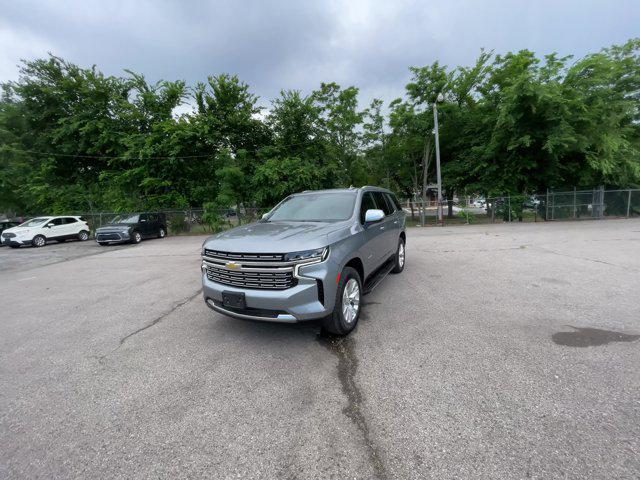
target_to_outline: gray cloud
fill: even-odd
[[[361,87],[363,103],[377,95],[388,101],[401,94],[408,77],[408,65],[426,65],[436,60],[448,65],[469,64],[474,60],[482,47],[502,52],[529,48],[541,54],[554,51],[580,56],[637,35],[640,22],[640,5],[635,0],[603,1],[475,1],[471,0],[435,1],[382,0],[322,1],[148,1],[113,1],[109,2],[34,0],[4,3],[0,19],[0,82],[16,78],[18,59],[44,56],[48,51],[85,66],[96,64],[104,73],[121,75],[126,68],[142,73],[150,79],[183,79],[192,84],[205,80],[207,75],[226,72],[239,74],[266,103],[282,89],[298,89],[308,92],[323,80]]]

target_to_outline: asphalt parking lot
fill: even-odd
[[[636,478],[640,477],[640,220],[566,223],[497,225],[409,229],[405,272],[389,277],[365,299],[365,309],[357,330],[344,340],[323,338],[317,324],[285,325],[247,322],[222,317],[205,307],[200,292],[199,254],[203,237],[175,237],[112,248],[76,242],[35,249],[0,249],[1,312],[0,321],[0,478],[572,478]]]

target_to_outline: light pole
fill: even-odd
[[[438,192],[438,222],[443,226],[442,192],[441,172],[440,163],[439,134],[438,120],[437,105],[438,102],[442,102],[444,99],[443,94],[439,93],[436,100],[433,104],[434,124],[436,159],[437,186]]]

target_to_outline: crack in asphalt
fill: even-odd
[[[337,372],[342,386],[342,390],[347,399],[347,405],[342,412],[350,419],[362,435],[369,459],[377,479],[382,480],[387,478],[386,470],[375,444],[371,438],[368,422],[363,410],[363,396],[355,378],[358,365],[358,361],[355,351],[355,343],[351,337],[335,337],[321,333],[317,337],[318,342],[334,354],[338,359]]]
[[[173,305],[170,309],[164,312],[152,321],[146,325],[132,332],[121,338],[117,347],[111,351],[108,355],[113,353],[117,351],[127,340],[136,335],[156,325],[168,316],[179,308],[190,302],[202,293],[202,287],[195,292],[195,293]]]
[[[543,251],[549,253],[557,255],[580,260],[603,264],[625,270],[634,272],[639,271],[636,269],[621,265],[613,263],[608,262],[603,260],[595,259],[587,257],[583,257],[567,254],[543,247],[537,247],[538,249]]]

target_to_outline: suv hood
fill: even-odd
[[[348,230],[349,223],[345,222],[336,223],[314,222],[259,222],[235,228],[209,237],[204,243],[205,248],[229,252],[242,253],[286,253],[321,248],[327,246],[336,241],[336,235],[339,231]]]
[[[42,228],[42,224],[41,226],[31,227],[13,227],[3,230],[3,233],[13,233],[17,234],[21,232],[25,232],[27,231],[34,230]]]

